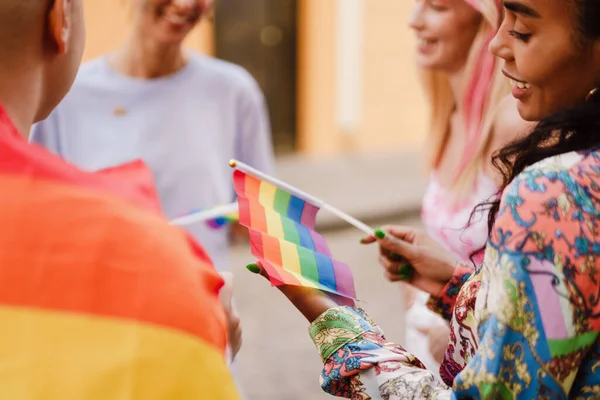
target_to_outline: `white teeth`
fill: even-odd
[[[184,24],[186,23],[186,19],[178,16],[168,15],[169,16],[165,16],[165,19],[173,23],[178,24]]]
[[[514,87],[518,87],[520,89],[526,89],[530,88],[530,84],[525,82],[517,81],[513,79],[509,79],[510,84]]]

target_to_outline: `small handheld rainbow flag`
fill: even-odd
[[[230,204],[217,206],[207,209],[192,210],[187,213],[170,221],[172,225],[185,226],[200,222],[205,222],[211,229],[219,229],[228,224],[237,222],[239,219],[238,206],[236,201]]]
[[[228,224],[234,223],[238,221],[239,219],[239,214],[236,212],[232,212],[234,213],[229,213],[225,215],[214,218],[207,221],[207,225],[213,229],[219,229]]]
[[[349,268],[346,264],[334,259],[323,237],[314,230],[319,206],[305,198],[294,195],[264,180],[259,179],[247,172],[252,169],[240,163],[232,161],[232,166],[239,168],[234,171],[234,185],[238,198],[240,223],[249,229],[252,254],[260,261],[269,276],[272,285],[277,286],[285,284],[311,287],[350,299],[355,300],[356,296],[352,274]]]

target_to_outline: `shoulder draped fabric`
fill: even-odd
[[[504,191],[500,210],[481,266],[475,270],[460,266],[440,296],[431,300],[430,306],[460,326],[459,337],[451,341],[441,372],[451,387],[439,381],[409,352],[402,347],[386,341],[381,330],[360,310],[348,307],[330,309],[312,323],[310,332],[325,364],[321,377],[324,390],[337,396],[358,399],[600,399],[600,342],[600,300],[600,149],[585,153],[570,153],[543,161],[526,169]]]
[[[0,323],[2,330],[0,345],[0,399],[68,399],[106,400],[189,399],[236,399],[237,395],[226,362],[226,323],[218,292],[223,282],[200,246],[178,229],[169,225],[162,217],[150,173],[139,163],[96,174],[85,173],[21,138],[4,111],[0,108],[0,249]]]

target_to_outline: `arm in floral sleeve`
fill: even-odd
[[[452,318],[454,306],[457,297],[462,287],[475,271],[472,265],[465,263],[459,263],[454,271],[453,275],[446,285],[438,295],[439,296],[431,296],[427,304],[428,308],[439,315],[447,321],[450,321]]]
[[[550,273],[562,265],[516,251],[509,251],[504,243],[501,249],[489,245],[484,265],[474,279],[481,279],[481,284],[477,297],[476,320],[482,321],[477,330],[480,338],[477,352],[455,379],[452,390],[435,379],[416,358],[400,346],[387,342],[381,330],[363,311],[347,307],[332,308],[311,323],[310,333],[319,350],[325,365],[321,375],[321,387],[332,395],[354,399],[427,399],[432,400],[470,398],[479,399],[501,399],[566,398],[577,394],[584,398],[597,398],[600,394],[600,377],[594,371],[600,360],[600,352],[596,344],[598,333],[588,325],[590,320],[568,321],[574,314],[569,299],[558,294],[567,288],[564,283],[554,284],[557,275]],[[590,297],[581,286],[582,301]]]
[[[534,169],[506,188],[503,201],[482,266],[470,279],[479,281],[474,318],[466,319],[465,329],[477,333],[478,349],[455,379],[451,390],[435,380],[432,374],[423,369],[416,358],[399,346],[386,342],[380,329],[361,311],[346,307],[329,309],[312,323],[310,331],[325,364],[321,379],[324,390],[334,395],[363,400],[372,399],[533,399],[600,398],[600,375],[597,371],[600,360],[600,303],[597,296],[600,291],[600,242],[596,229],[600,222],[600,200],[588,195],[590,187],[597,184],[585,176],[586,170],[582,167],[576,177],[566,173],[554,173],[547,178]],[[470,291],[463,291],[460,296],[474,296]],[[590,175],[597,180],[597,170],[591,170]]]
[[[328,310],[311,324],[310,332],[325,364],[321,377],[321,385],[324,391],[336,396],[360,400],[377,399],[449,399],[451,394],[448,388],[435,378],[433,374],[426,370],[419,360],[399,346],[386,341],[381,330],[363,311],[349,307],[341,307]]]

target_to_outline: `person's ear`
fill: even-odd
[[[72,0],[53,0],[48,16],[49,35],[52,43],[53,43],[58,54],[64,54],[67,50],[67,43],[69,42],[71,31],[71,12]]]

